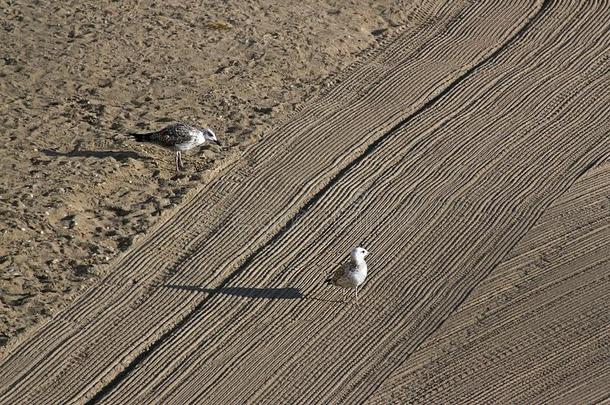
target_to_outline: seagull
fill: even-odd
[[[368,267],[364,259],[369,253],[367,250],[361,247],[357,247],[352,250],[349,261],[345,263],[330,276],[326,281],[326,285],[334,285],[345,289],[354,288],[355,292],[356,305],[358,305],[358,287],[366,280]],[[345,303],[347,290],[343,290],[343,300]]]
[[[148,142],[156,144],[165,148],[176,151],[176,170],[179,171],[184,167],[182,161],[181,152],[186,151],[198,146],[202,145],[207,141],[215,142],[216,144],[220,144],[211,128],[199,128],[191,126],[181,122],[177,122],[168,126],[156,132],[145,133],[141,134],[131,133],[129,135],[135,138],[136,142]]]

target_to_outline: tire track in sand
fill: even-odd
[[[607,18],[591,18],[609,14],[605,4],[553,3],[540,21],[519,41],[494,58],[391,136],[383,140],[373,154],[356,164],[293,224],[231,281],[231,288],[300,286],[310,299],[301,301],[255,299],[247,300],[217,291],[191,319],[107,393],[105,401],[181,403],[185,401],[262,402],[307,401],[324,402],[358,401],[369,397],[453,311],[533,226],[550,204],[610,151],[607,126],[609,89]],[[377,258],[371,257],[372,272],[360,310],[321,302],[320,282],[327,263],[337,263],[353,242],[363,236]],[[198,290],[194,284],[177,284],[177,277],[167,289]],[[600,326],[592,322],[592,334]]]
[[[610,161],[592,169],[577,181],[542,217],[499,266],[481,283],[458,309],[381,387],[370,399],[369,403],[442,403],[447,402],[494,403],[597,403],[608,395],[610,384],[610,279],[608,272],[610,268]]]
[[[170,280],[176,277],[182,282],[202,284],[214,288],[289,221],[303,205],[371,144],[407,117],[411,116],[514,36],[540,8],[540,4],[531,2],[517,4],[508,9],[500,9],[491,4],[471,4],[452,2],[450,8],[437,7],[428,23],[405,30],[392,46],[409,50],[412,43],[421,44],[415,51],[413,61],[397,60],[394,69],[388,69],[387,62],[397,59],[395,53],[379,52],[362,70],[376,68],[375,59],[386,67],[386,80],[375,79],[375,84],[344,81],[333,93],[358,91],[358,103],[336,106],[329,102],[331,112],[321,120],[313,107],[278,129],[285,138],[256,146],[223,178],[212,183],[183,207],[184,211],[158,226],[153,234],[117,262],[114,270],[99,287],[91,290],[21,344],[8,351],[1,367],[1,399],[8,402],[17,397],[27,402],[80,400],[97,390],[197,306],[204,298],[195,291],[155,289],[151,286],[166,274]],[[497,20],[495,12],[505,17],[493,30],[479,33],[474,27],[464,31],[478,17]],[[452,48],[456,36],[471,40],[461,49]],[[263,207],[267,203],[265,212],[253,213],[250,207]],[[416,76],[422,66],[426,66],[426,76]],[[182,251],[195,252],[193,256],[180,257]],[[219,253],[217,246],[226,246],[226,250]],[[207,260],[204,266],[200,262],[202,255]],[[402,79],[395,82],[398,70]],[[464,15],[465,6],[472,10]],[[366,116],[362,111],[375,111]]]

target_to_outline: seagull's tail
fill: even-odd
[[[146,142],[151,140],[151,135],[155,134],[153,133],[145,133],[141,134],[135,133],[129,133],[128,135],[134,138],[136,142]]]

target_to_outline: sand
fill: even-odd
[[[5,403],[294,403],[597,403],[610,397],[609,261],[610,143],[610,38],[607,34],[610,8],[602,3],[561,1],[483,2],[426,0],[405,5],[401,24],[315,92],[295,110],[277,118],[276,126],[237,151],[223,151],[176,208],[170,209],[103,269],[97,279],[66,308],[9,341],[0,360],[0,402]],[[323,279],[357,243],[369,249],[369,277],[359,294],[360,306],[342,304],[336,291],[325,289]],[[171,157],[158,164],[170,175]]]
[[[0,125],[2,129],[0,208],[0,346],[30,326],[47,319],[108,271],[106,264],[127,249],[167,212],[175,208],[190,191],[205,182],[207,172],[236,159],[247,145],[261,141],[275,124],[327,86],[334,76],[357,58],[358,54],[395,30],[408,10],[397,1],[354,2],[349,8],[323,1],[306,1],[286,7],[267,1],[190,4],[179,2],[125,1],[45,2],[1,1],[4,17],[0,37],[2,56],[0,63]],[[211,126],[223,141],[223,147],[207,147],[185,158],[187,172],[176,177],[171,153],[156,148],[134,144],[125,137],[125,132],[158,129],[172,120],[185,120],[197,125]]]

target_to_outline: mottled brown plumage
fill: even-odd
[[[146,142],[153,143],[162,147],[176,151],[176,168],[178,172],[183,166],[181,152],[186,151],[203,144],[208,141],[219,143],[213,131],[208,128],[199,128],[188,125],[181,122],[177,122],[164,128],[159,131],[147,133],[139,134],[134,133],[130,134],[138,142]]]

